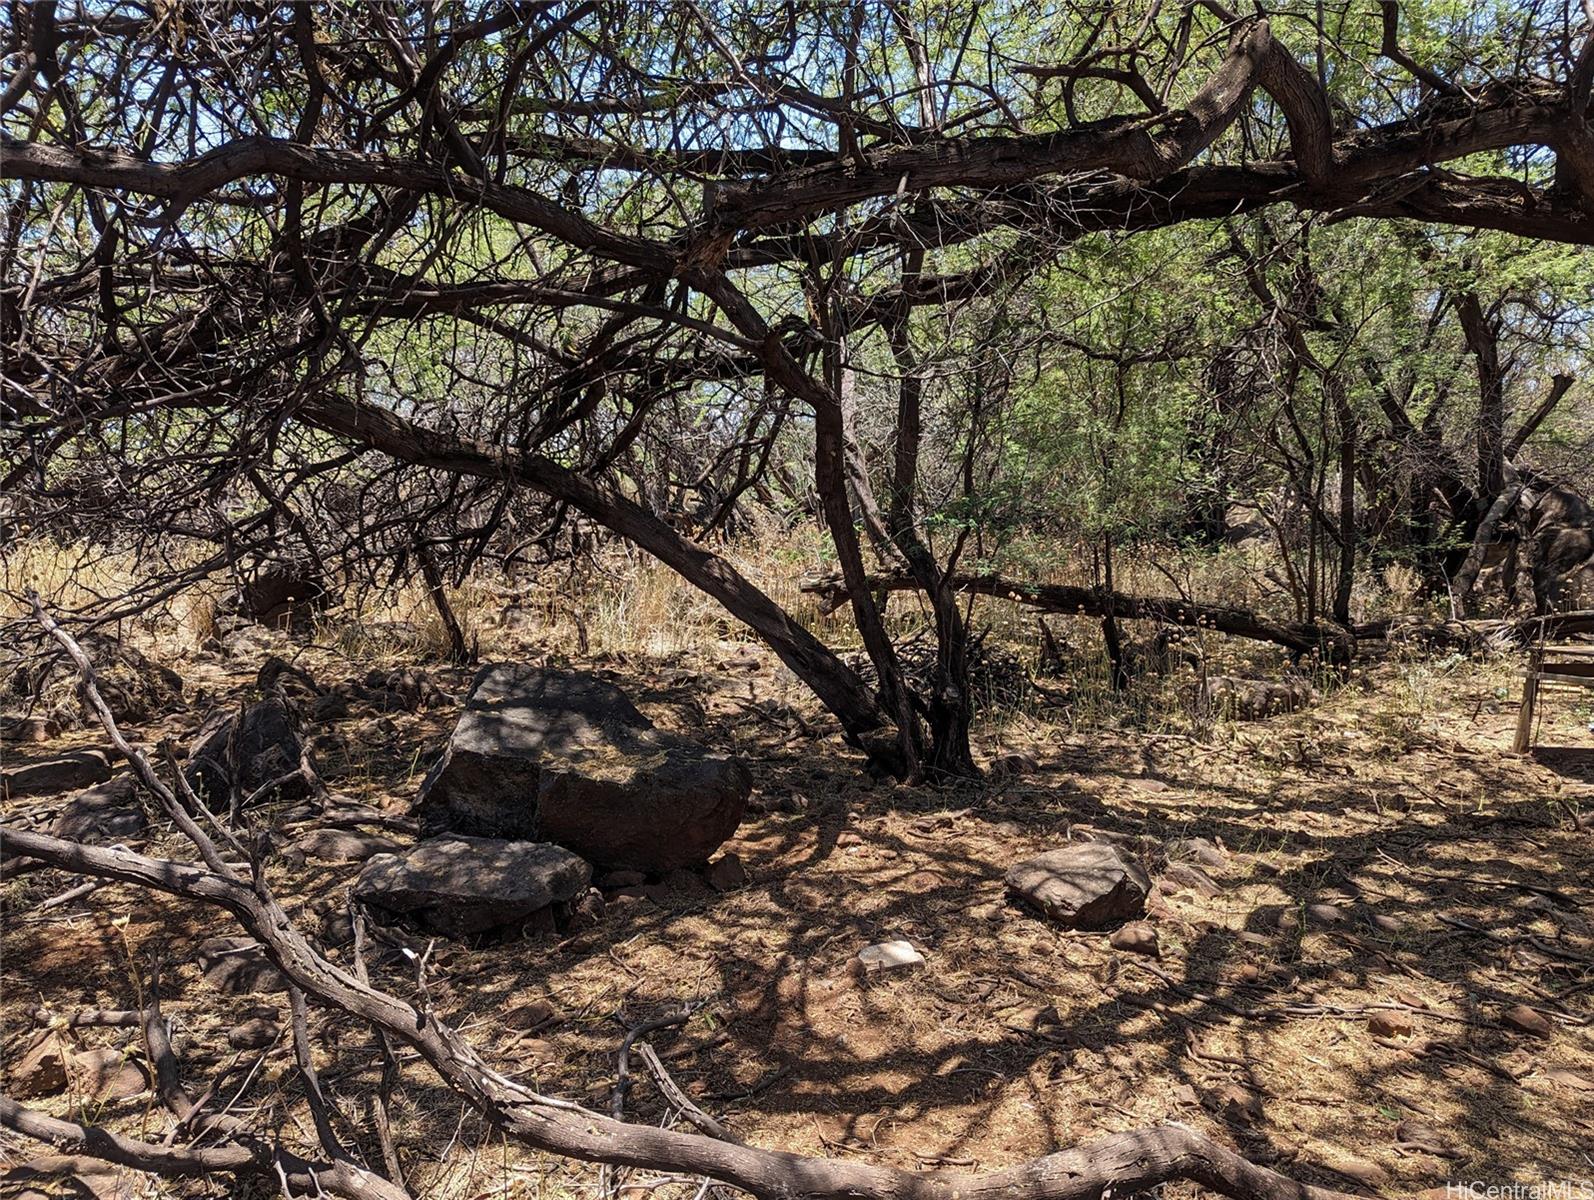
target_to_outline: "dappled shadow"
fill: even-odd
[[[1397,746],[1339,734],[1323,714],[1304,714],[1221,741],[1128,734],[1056,735],[1031,750],[1040,768],[1025,777],[930,789],[867,780],[858,757],[814,723],[782,716],[787,698],[765,678],[637,674],[608,672],[660,726],[739,753],[755,765],[754,810],[730,847],[747,862],[750,885],[726,896],[686,889],[615,903],[596,926],[567,935],[436,943],[421,996],[412,958],[378,946],[371,964],[381,986],[434,1005],[505,1073],[607,1112],[626,1029],[691,1010],[683,1021],[647,1035],[687,1094],[756,1142],[917,1167],[995,1167],[1104,1133],[1175,1117],[1297,1177],[1353,1190],[1381,1172],[1402,1190],[1503,1170],[1575,1170],[1575,1097],[1553,1073],[1591,1073],[1586,1025],[1591,946],[1582,907],[1590,853],[1543,792],[1543,767],[1455,738],[1413,736]],[[1149,906],[1162,957],[1148,960],[1110,948],[1103,935],[1070,934],[1006,902],[1001,876],[1014,861],[1073,839],[1108,836],[1140,857],[1160,880]],[[407,738],[437,748],[452,713],[400,718],[392,749],[374,754],[359,794],[396,812],[406,809],[427,761]],[[405,1152],[485,1136],[445,1091],[411,1069],[405,1076]],[[331,1083],[354,1112],[381,1075],[370,1035],[345,1017],[320,1015]],[[360,868],[273,861],[270,878],[309,928],[311,900],[338,898]],[[858,949],[896,937],[911,941],[929,960],[922,972],[859,977]],[[1171,845],[1195,838],[1215,849],[1202,879],[1164,873]],[[226,1001],[178,971],[173,1001],[198,1017]],[[85,1000],[129,1002],[115,964],[82,980]],[[653,1087],[638,1081],[625,1101],[629,1117],[661,1122],[667,1111]],[[1503,1021],[1515,1005],[1530,1005],[1553,1023],[1550,1039],[1536,1039]],[[218,915],[164,932],[174,948],[232,927]],[[1437,1128],[1456,1159],[1425,1150],[1402,1120]],[[175,906],[140,896],[141,920],[158,925]],[[533,1001],[547,1004],[552,1019],[528,1030],[520,1016]],[[423,952],[427,939],[399,930],[383,936]],[[263,1102],[274,1085],[260,1079],[239,1103]],[[1370,1024],[1378,1012],[1398,1015],[1387,1034]]]

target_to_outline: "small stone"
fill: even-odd
[[[228,1031],[227,1038],[229,1045],[235,1049],[244,1050],[263,1049],[276,1041],[280,1033],[280,1027],[273,1021],[257,1017],[235,1026]]]
[[[1392,934],[1404,931],[1406,927],[1405,923],[1398,918],[1385,914],[1373,913],[1368,916],[1369,923],[1379,931]]]
[[[744,865],[738,856],[733,853],[726,853],[719,858],[707,869],[706,880],[714,892],[725,893],[738,889],[746,885],[748,878]]]
[[[1539,1012],[1526,1005],[1518,1004],[1505,1011],[1500,1019],[1507,1026],[1520,1032],[1544,1039],[1550,1038],[1555,1030],[1553,1024]]]
[[[660,873],[705,864],[741,822],[753,781],[742,761],[656,727],[619,688],[596,675],[528,664],[494,663],[480,668],[444,751],[423,782],[415,811],[426,833],[446,831],[499,838],[544,840],[604,866]]]
[[[334,862],[361,862],[375,855],[396,853],[402,850],[398,842],[382,835],[361,833],[349,830],[324,828],[311,831],[295,841],[292,846],[309,858]]]
[[[521,1066],[536,1066],[552,1064],[558,1060],[558,1052],[553,1043],[542,1039],[523,1039],[514,1046],[514,1053]]]
[[[521,934],[527,938],[551,937],[558,935],[558,922],[552,906],[546,906],[532,912],[521,925]]]
[[[1017,1009],[1003,1015],[1004,1024],[1031,1031],[1036,1031],[1048,1027],[1056,1027],[1063,1023],[1055,1006],[1048,1005],[1043,1007],[1030,1006]]]
[[[90,1097],[103,1101],[128,1099],[141,1094],[149,1088],[150,1080],[142,1065],[131,1059],[122,1050],[106,1047],[88,1050],[73,1057],[71,1072],[75,1089]]]
[[[248,938],[223,936],[206,939],[197,949],[196,956],[205,980],[225,994],[242,994],[252,992],[286,992],[288,982],[266,957],[264,947]]]
[[[134,837],[144,832],[148,822],[139,799],[137,780],[131,771],[125,771],[104,782],[75,793],[66,804],[52,829],[53,835],[60,838],[95,843],[111,843]]]
[[[1142,916],[1151,884],[1143,869],[1106,843],[1075,843],[1014,865],[1006,872],[1005,883],[1012,893],[1064,927],[1095,931]]]
[[[1261,1097],[1256,1093],[1238,1084],[1230,1083],[1218,1089],[1212,1096],[1212,1102],[1219,1115],[1232,1122],[1244,1125],[1251,1125],[1260,1122],[1264,1116]]]
[[[1020,753],[1008,753],[1000,756],[992,761],[988,769],[989,776],[994,780],[1016,778],[1036,773],[1040,767],[1033,757]]]
[[[1168,853],[1171,859],[1189,859],[1204,867],[1219,869],[1225,868],[1229,863],[1229,855],[1208,839],[1196,837],[1177,840],[1169,844]]]
[[[1308,923],[1318,927],[1327,927],[1343,924],[1347,918],[1343,909],[1333,904],[1321,903],[1306,905],[1305,914]]]
[[[48,717],[36,715],[0,715],[0,739],[21,744],[47,742],[59,733],[58,725]]]
[[[1395,1010],[1379,1010],[1369,1016],[1368,1028],[1376,1036],[1387,1038],[1410,1036],[1415,1030],[1414,1022],[1408,1014]]]
[[[561,1020],[561,1015],[556,1007],[545,999],[535,999],[520,1005],[503,1014],[502,1021],[510,1029],[529,1032],[555,1024]]]
[[[1133,953],[1156,957],[1160,957],[1160,947],[1157,931],[1148,921],[1137,921],[1126,924],[1111,935],[1109,943],[1113,948]]]
[[[1199,867],[1189,863],[1175,862],[1168,865],[1162,877],[1163,881],[1171,881],[1175,886],[1187,888],[1204,898],[1210,899],[1222,894],[1224,889],[1204,871]]]
[[[321,932],[322,944],[328,948],[341,948],[352,944],[354,940],[353,919],[347,910],[336,910],[326,914],[322,921]]]
[[[603,919],[607,911],[607,906],[602,892],[595,888],[590,888],[573,906],[568,924],[571,931],[576,932],[593,927]]]
[[[1576,1091],[1594,1091],[1594,1080],[1589,1075],[1565,1068],[1556,1068],[1544,1072],[1543,1080],[1553,1085],[1567,1088]]]
[[[1415,1119],[1408,1118],[1400,1121],[1396,1127],[1395,1140],[1398,1147],[1407,1151],[1416,1150],[1446,1158],[1460,1158],[1461,1154],[1438,1129]]]
[[[590,865],[563,847],[551,844],[500,840],[453,835],[424,841],[402,855],[380,854],[369,858],[354,885],[353,894],[362,902],[385,913],[409,916],[430,932],[453,937],[472,935],[507,926],[524,926],[540,910],[584,896],[592,873]],[[554,917],[551,912],[538,928],[547,931]]]
[[[1384,1168],[1375,1163],[1365,1160],[1351,1157],[1343,1159],[1333,1168],[1338,1172],[1369,1187],[1380,1187],[1390,1181],[1390,1175]]]
[[[347,718],[351,711],[348,696],[339,691],[331,691],[317,698],[311,708],[311,720],[317,724]]]
[[[895,940],[867,946],[858,952],[857,960],[865,973],[873,973],[922,967],[926,963],[923,957],[907,940]]]

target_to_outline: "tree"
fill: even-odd
[[[212,543],[211,570],[292,535],[351,563],[371,557],[325,509],[328,493],[367,495],[384,478],[388,558],[423,546],[457,575],[507,527],[583,517],[656,555],[754,629],[823,698],[851,737],[909,776],[972,770],[962,664],[965,635],[916,497],[923,416],[913,312],[957,313],[1096,231],[1134,232],[1283,205],[1330,220],[1407,218],[1587,245],[1594,237],[1594,141],[1588,125],[1593,52],[1587,32],[1540,8],[1470,16],[1390,1],[1326,25],[1308,8],[1280,20],[1235,14],[1215,3],[1137,13],[1092,3],[1010,20],[981,5],[922,12],[904,4],[784,5],[767,12],[658,4],[501,4],[407,11],[387,4],[266,9],[222,2],[162,10],[13,5],[1,175],[11,198],[3,311],[13,423],[8,484],[31,481],[33,518],[61,520],[88,495],[161,531]],[[724,494],[763,469],[775,425],[810,429],[813,484],[879,684],[877,697],[829,651],[661,509],[694,481],[637,487],[668,461],[636,468],[650,426],[717,388],[733,416],[713,457],[741,463]],[[928,697],[909,686],[871,594],[858,524],[873,491],[887,496],[875,542],[902,556],[937,613],[940,666]],[[873,338],[901,378],[892,472],[884,487],[848,462],[846,380]],[[1341,495],[1349,506],[1357,459],[1349,405],[1335,400],[1342,430]],[[102,469],[107,439],[138,466],[135,479]]]

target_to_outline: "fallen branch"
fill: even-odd
[[[1275,643],[1301,654],[1318,650],[1343,658],[1354,645],[1355,632],[1335,625],[1279,621],[1249,609],[1164,597],[1147,597],[1077,585],[1034,583],[988,573],[954,575],[949,585],[959,591],[992,596],[1022,604],[1038,612],[1063,615],[1151,620],[1166,624],[1211,629],[1224,634]],[[849,594],[843,581],[833,576],[810,578],[799,585],[802,592],[820,596],[822,612],[831,612],[847,601]],[[867,585],[871,592],[912,590],[919,585],[906,574],[869,575]]]
[[[295,1190],[314,1195],[326,1193],[354,1200],[409,1200],[406,1195],[384,1180],[349,1163],[312,1163],[287,1152],[233,1144],[214,1147],[168,1147],[129,1138],[105,1129],[53,1118],[26,1108],[9,1097],[0,1095],[0,1125],[66,1151],[161,1176],[195,1176],[219,1173],[270,1176],[286,1179]]]
[[[741,1139],[720,1122],[705,1112],[688,1098],[669,1073],[649,1043],[640,1041],[636,1047],[638,1054],[655,1083],[668,1102],[676,1107],[684,1118],[701,1132],[710,1137],[743,1145]]]
[[[1140,619],[1185,627],[1209,629],[1222,634],[1273,643],[1300,654],[1318,650],[1338,658],[1348,657],[1360,642],[1383,640],[1395,631],[1443,645],[1472,649],[1491,638],[1526,645],[1540,640],[1594,633],[1594,610],[1581,610],[1520,618],[1484,618],[1461,621],[1426,622],[1387,618],[1346,627],[1330,624],[1278,620],[1239,606],[1209,604],[1180,598],[1139,596],[1076,585],[1034,583],[993,574],[955,575],[949,585],[960,591],[991,596],[1023,605],[1039,613],[1100,618],[1109,614],[1122,619]],[[819,597],[821,612],[828,614],[847,602],[849,594],[841,578],[829,575],[803,580],[800,591]],[[880,574],[867,577],[870,591],[912,591],[919,585],[906,574]]]

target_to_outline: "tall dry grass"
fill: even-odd
[[[446,593],[468,642],[486,659],[546,654],[576,661],[607,656],[646,661],[681,661],[699,651],[757,642],[752,633],[663,565],[618,543],[590,560],[510,576],[483,570]],[[1293,667],[1279,649],[1191,629],[1180,651],[1202,665],[1180,662],[1168,674],[1142,673],[1127,692],[1113,691],[1099,620],[1046,618],[1065,660],[1047,677],[1041,624],[1032,610],[1000,598],[981,596],[966,600],[968,622],[1003,661],[1015,664],[1023,679],[999,698],[979,696],[976,733],[999,743],[1010,730],[1030,724],[1167,729],[1211,726],[1213,714],[1200,712],[1187,686],[1201,671],[1274,676]],[[348,588],[316,621],[314,641],[364,668],[440,659],[448,653],[447,633],[424,586],[417,580],[392,589]],[[150,574],[132,555],[38,540],[20,542],[0,556],[0,619],[30,619],[24,596],[33,588],[58,612],[115,605]],[[1114,583],[1125,592],[1184,595],[1294,615],[1267,556],[1256,550],[1229,549],[1216,553],[1166,549],[1118,556]],[[834,570],[827,539],[820,528],[770,529],[718,549],[734,566],[838,653],[863,655],[848,611],[824,613],[802,582]],[[175,592],[115,629],[167,660],[193,655],[215,634],[215,604],[229,589],[226,579],[213,579]],[[1100,581],[1088,549],[1016,542],[1001,556],[969,568],[993,568],[1017,578],[1090,585]],[[1368,616],[1418,607],[1416,574],[1395,565],[1358,581],[1356,608]],[[1415,663],[1392,701],[1391,721],[1409,730],[1438,705],[1446,672]],[[896,592],[886,610],[894,638],[930,638],[934,622],[922,596]],[[1121,627],[1133,653],[1147,652],[1152,631],[1132,621]],[[1319,669],[1314,681],[1326,692],[1344,684],[1334,673]],[[199,561],[179,547],[162,570]]]

